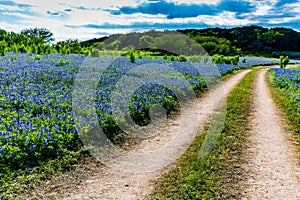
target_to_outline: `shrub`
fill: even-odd
[[[277,53],[278,52],[272,52],[272,57],[276,57]]]
[[[203,61],[204,59],[204,63],[208,63],[209,59],[209,56],[207,55],[205,55]]]
[[[240,58],[239,55],[235,55],[237,56],[232,57],[232,64],[234,65],[238,65],[239,59]]]
[[[181,55],[180,55],[178,59],[179,62],[187,62],[187,58],[185,56]]]
[[[284,69],[286,67],[290,60],[288,56],[286,56],[283,61],[283,63]]]
[[[92,49],[91,56],[94,57],[99,57],[100,55],[100,54],[99,50],[95,49],[93,51]]]
[[[223,63],[228,64],[232,64],[232,58],[230,57],[226,57],[222,56]]]
[[[70,60],[60,59],[59,58],[58,63],[63,64],[71,64],[71,61]]]
[[[165,54],[163,57],[163,60],[167,60],[168,58],[169,57]]]
[[[42,56],[41,55],[37,55],[33,58],[36,60],[42,60]]]
[[[135,59],[135,54],[134,56],[133,52],[130,53],[130,59],[129,57],[130,61],[130,62],[134,63],[136,58]]]
[[[284,57],[282,54],[280,57],[280,61],[279,62],[280,68],[283,68],[284,67],[283,63]]]
[[[215,53],[212,57],[212,59],[213,63],[218,64],[230,64],[231,62],[231,60],[226,58],[222,55],[216,54]]]

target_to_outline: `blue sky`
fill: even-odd
[[[111,34],[154,29],[176,29],[195,28],[218,27],[230,27],[250,25],[259,25],[267,27],[285,27],[294,29],[300,31],[300,0],[211,0],[209,1],[201,0],[101,0],[0,0],[0,28],[5,30],[19,32],[24,29],[34,27],[47,28],[51,30],[54,34],[56,41],[67,39],[77,39],[82,40],[100,37]]]

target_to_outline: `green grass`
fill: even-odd
[[[203,133],[198,135],[189,149],[178,161],[174,167],[168,172],[160,180],[155,183],[155,188],[149,198],[152,199],[239,199],[242,190],[243,184],[242,180],[243,176],[242,164],[244,163],[244,152],[247,135],[248,115],[250,113],[251,95],[253,87],[253,83],[257,70],[249,73],[237,86],[230,94],[227,101],[227,106],[226,117],[221,136],[212,151],[208,155],[201,159],[199,157],[200,148],[207,134],[208,130]]]
[[[53,160],[47,163],[42,166],[31,169],[26,172],[22,171],[22,170],[14,172],[12,175],[14,178],[12,181],[9,176],[6,182],[2,182],[0,186],[0,199],[6,200],[25,199],[31,199],[32,196],[28,196],[33,191],[42,184],[46,181],[48,181],[57,176],[57,174],[69,172],[74,170],[77,163],[84,159],[88,154],[88,152],[74,152],[73,155],[66,156],[60,159]]]
[[[293,102],[290,101],[285,94],[286,93],[285,88],[279,88],[275,86],[274,79],[274,75],[272,71],[269,71],[267,81],[268,79],[268,85],[271,91],[272,96],[274,100],[279,107],[282,112],[287,120],[289,127],[289,129],[293,132],[295,137],[294,138],[295,141],[298,145],[299,150],[300,148],[300,118],[298,117],[297,110]],[[299,156],[300,158],[300,154],[299,152]]]

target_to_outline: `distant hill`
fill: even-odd
[[[106,36],[104,37],[91,39],[86,41],[81,42],[81,46],[84,47],[88,47],[93,46],[93,44],[101,42],[103,42],[109,38],[110,37]]]
[[[185,34],[196,41],[212,55],[217,53],[226,55],[241,54],[266,54],[272,56],[279,56],[279,54],[289,54],[293,57],[299,57],[299,54],[294,52],[300,52],[300,33],[292,29],[284,28],[266,28],[258,26],[245,26],[243,27],[239,27],[227,29],[223,28],[190,29],[182,30],[178,30],[178,32]],[[143,33],[138,33],[118,34],[96,39],[81,42],[82,47],[96,46],[100,49],[115,50],[127,50],[141,48],[145,42],[150,46],[154,46],[159,42],[164,42],[163,39],[167,41],[166,37],[162,38],[161,32],[155,31],[150,31]],[[164,33],[168,33],[167,29]],[[181,42],[175,40],[176,43]],[[287,53],[292,52],[294,53]]]
[[[240,48],[244,51],[249,52],[261,51],[265,52],[280,51],[293,51],[300,52],[300,33],[292,29],[282,28],[265,28],[258,26],[246,26],[244,27],[240,27],[228,29],[215,28],[211,28],[199,30],[195,29],[181,30],[177,30],[180,32],[188,35],[194,38],[200,35],[203,36],[213,36],[221,38],[225,38],[231,42],[231,45]]]

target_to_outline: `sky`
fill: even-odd
[[[0,29],[17,32],[29,28],[46,28],[52,31],[56,40],[75,39],[84,40],[101,37],[118,33],[137,32],[155,29],[155,30],[174,29],[199,28],[217,27],[228,28],[239,26],[256,25],[267,27],[285,27],[294,29],[300,32],[300,0],[197,0],[0,0]]]

